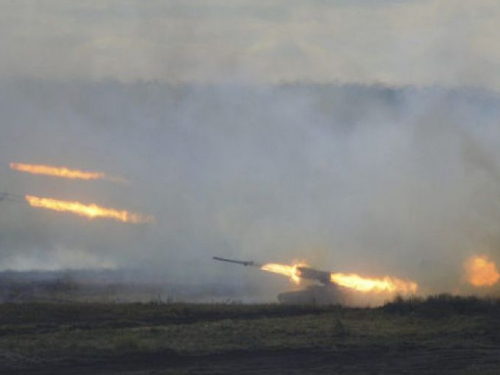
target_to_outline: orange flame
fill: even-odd
[[[386,276],[382,278],[367,278],[354,274],[331,273],[330,276],[330,281],[340,286],[358,291],[364,293],[396,293],[407,294],[416,293],[418,286],[415,282],[406,281],[393,277]],[[261,270],[284,275],[290,278],[294,283],[299,284],[301,280],[301,272],[300,267],[307,267],[306,263],[297,263],[293,265],[287,265],[272,263],[261,265]]]
[[[115,182],[125,182],[127,181],[119,177],[108,176],[102,172],[96,172],[84,171],[63,167],[59,167],[44,165],[14,163],[10,163],[10,169],[37,175],[44,175],[62,178],[73,179],[94,180],[99,179],[103,179]]]
[[[89,205],[74,201],[63,201],[49,198],[45,198],[28,195],[26,195],[25,199],[32,207],[43,208],[60,212],[69,212],[92,219],[101,217],[124,222],[136,223],[148,223],[156,221],[153,216],[136,214],[127,211],[101,207],[95,204],[87,204]]]
[[[405,281],[393,277],[373,278],[365,278],[355,274],[348,274],[336,273],[331,275],[331,281],[341,286],[355,290],[364,293],[374,292],[375,293],[380,293],[384,292],[393,293],[411,294],[416,292],[418,288],[417,284],[413,282]]]
[[[300,274],[298,267],[306,266],[306,264],[297,263],[291,266],[287,265],[280,264],[274,263],[268,263],[261,266],[261,270],[275,273],[284,275],[290,278],[294,283],[299,284],[301,279]]]
[[[488,256],[484,255],[474,256],[468,259],[465,264],[466,276],[468,282],[477,287],[483,287],[492,286],[496,284],[500,278],[500,275],[494,262],[489,260]]]

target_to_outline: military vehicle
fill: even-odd
[[[283,304],[298,304],[302,305],[306,304],[319,305],[340,304],[344,301],[344,297],[338,285],[332,282],[330,277],[331,273],[304,266],[296,266],[296,275],[301,279],[320,283],[320,285],[308,285],[304,290],[283,292],[278,295],[278,301]],[[252,261],[243,261],[224,258],[214,256],[213,259],[218,261],[254,267],[261,269],[265,265]]]

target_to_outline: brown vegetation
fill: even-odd
[[[33,303],[0,305],[0,373],[54,373],[58,374],[111,373],[147,374],[149,370],[157,374],[200,373],[269,373],[278,374],[301,373],[378,374],[498,374],[500,368],[500,301],[446,296],[438,296],[425,299],[398,299],[378,309],[361,308],[265,305],[169,304],[160,303],[134,304]]]

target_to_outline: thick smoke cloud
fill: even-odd
[[[214,0],[166,1],[118,0],[70,2],[66,0],[46,0],[42,2],[0,0],[0,51],[0,79],[16,77],[59,80],[65,82],[77,80],[90,81],[117,80],[122,82],[153,81],[176,83],[183,82],[303,82],[337,82],[370,84],[378,81],[388,85],[403,85],[460,87],[464,85],[500,89],[500,80],[497,72],[500,61],[497,36],[500,32],[500,3],[495,0],[326,0],[303,1],[291,0]]]
[[[217,86],[172,86],[157,84],[80,83],[66,84],[16,79],[0,85],[0,109],[2,116],[0,146],[0,190],[88,202],[153,214],[158,222],[152,225],[129,225],[34,209],[21,202],[0,202],[0,263],[1,269],[113,267],[139,269],[147,277],[170,281],[197,283],[215,282],[248,283],[267,282],[280,277],[212,263],[211,255],[280,262],[302,259],[322,269],[371,275],[391,274],[416,280],[428,291],[452,291],[462,287],[462,261],[473,253],[486,253],[500,262],[499,200],[500,192],[500,154],[498,150],[500,99],[496,94],[478,90],[421,89],[347,85]],[[9,170],[10,161],[44,163],[100,171],[126,177],[132,184],[123,186],[104,181],[71,181],[26,175]]]

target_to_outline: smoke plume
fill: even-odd
[[[0,190],[72,201],[94,202],[103,207],[118,207],[135,212],[147,212],[157,218],[155,224],[131,226],[115,222],[83,220],[73,215],[31,209],[26,203],[0,202],[0,268],[23,269],[54,264],[54,268],[77,268],[84,265],[139,269],[145,277],[193,284],[210,282],[286,286],[288,281],[253,270],[212,263],[212,254],[263,262],[288,263],[296,258],[306,260],[308,264],[331,272],[390,275],[415,280],[426,292],[451,291],[463,288],[464,261],[474,254],[487,254],[492,261],[500,262],[500,154],[498,150],[500,99],[496,93],[483,90],[342,85],[165,85],[157,83],[60,83],[32,80],[10,80],[0,84],[0,110],[2,117],[0,144]],[[109,184],[104,181],[83,182],[22,174],[9,170],[9,162],[20,160],[127,176],[130,185]]]

